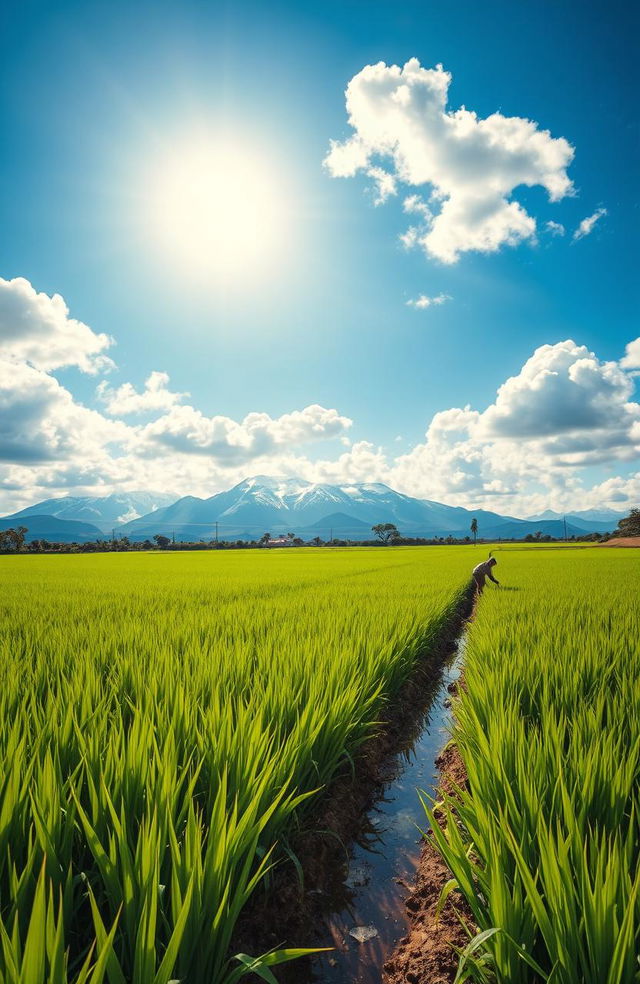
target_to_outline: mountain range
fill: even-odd
[[[175,501],[175,496],[166,493],[132,492],[111,494],[101,497],[77,497],[71,496],[48,499],[14,513],[5,518],[25,520],[30,517],[48,515],[64,521],[80,521],[91,524],[103,532],[111,533],[113,529],[142,516],[151,514],[156,510],[167,506]]]
[[[28,538],[42,538],[70,542],[96,538],[85,527],[90,526],[98,537],[117,528],[117,535],[140,541],[161,533],[179,540],[241,539],[258,540],[265,531],[275,535],[290,532],[307,540],[316,537],[360,540],[372,538],[371,526],[378,523],[393,522],[403,535],[416,537],[467,536],[473,517],[478,521],[478,536],[487,539],[518,539],[538,532],[560,538],[567,536],[614,530],[622,514],[609,510],[589,510],[565,516],[551,511],[524,520],[481,509],[471,510],[404,495],[381,483],[328,484],[308,482],[302,479],[255,476],[208,498],[186,496],[176,500],[169,494],[140,492],[116,494],[103,497],[67,497],[45,500],[0,520],[0,528],[21,524],[29,529]],[[46,517],[55,521],[47,533]]]

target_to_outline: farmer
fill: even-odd
[[[485,579],[488,577],[491,581],[497,585],[499,585],[499,583],[492,574],[493,567],[497,564],[497,560],[491,556],[488,560],[479,564],[474,568],[472,573],[478,589],[478,594],[482,593],[485,583]]]

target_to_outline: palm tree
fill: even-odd
[[[474,547],[476,544],[478,529],[478,523],[476,518],[474,517],[471,522],[470,529],[472,534],[474,538]]]

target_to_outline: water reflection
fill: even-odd
[[[438,683],[425,697],[425,706],[417,717],[411,738],[404,749],[390,760],[382,794],[367,816],[358,839],[353,845],[342,871],[337,872],[327,904],[326,924],[318,935],[317,946],[334,946],[333,952],[319,956],[311,962],[308,977],[302,972],[299,980],[317,984],[379,984],[382,966],[407,929],[404,902],[415,874],[420,850],[421,832],[427,824],[417,792],[418,788],[433,795],[438,778],[435,759],[448,738],[451,716],[448,687],[459,675],[463,642],[445,668]],[[375,936],[360,943],[351,933],[356,927],[376,929]]]

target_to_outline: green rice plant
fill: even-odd
[[[300,954],[304,940],[283,940],[284,949],[267,954],[234,954],[231,942],[240,913],[274,864],[282,862],[291,833],[305,824],[324,788],[375,732],[388,704],[449,619],[466,583],[474,554],[467,548],[324,550],[1,557],[2,592],[0,602],[0,980],[4,984],[165,984],[174,979],[196,984],[232,984],[251,974],[273,983],[273,967]]]
[[[634,551],[583,550],[516,551],[498,552],[501,580],[510,590],[485,591],[469,634],[465,672],[466,688],[455,705],[456,723],[454,737],[467,769],[468,789],[446,799],[447,831],[432,825],[438,845],[470,907],[482,941],[461,960],[461,978],[519,984],[540,980],[556,984],[629,984],[640,979],[640,835],[640,567]]]

